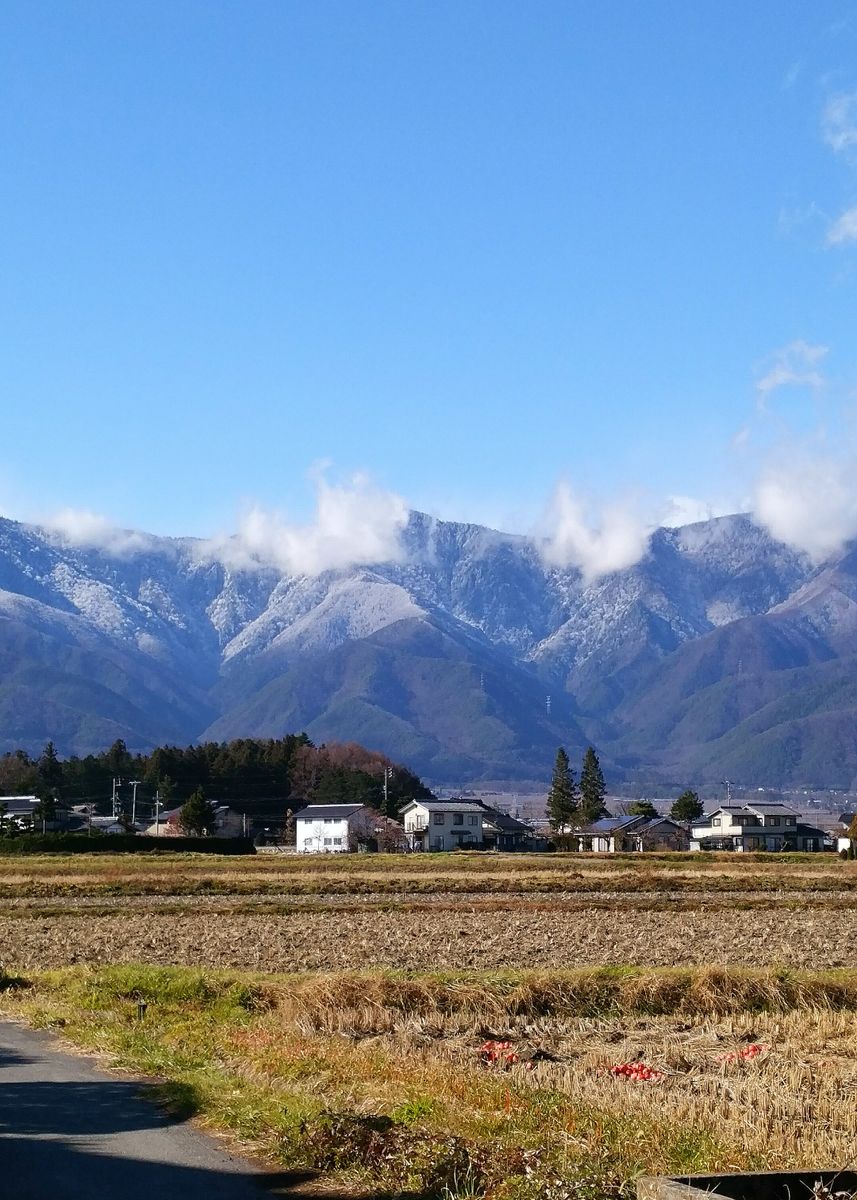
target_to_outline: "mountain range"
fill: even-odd
[[[387,753],[434,782],[547,779],[558,744],[575,756],[591,741],[598,748],[609,782],[633,781],[651,786],[705,785],[727,778],[752,786],[849,788],[857,778],[857,549],[820,565],[775,540],[744,514],[654,532],[637,565],[588,582],[576,568],[547,565],[533,540],[411,512],[396,561],[296,577],[214,552],[204,541],[131,535],[97,547],[74,545],[45,529],[0,518],[0,748],[38,750],[51,738],[63,754],[86,754],[123,737],[130,749],[305,730],[314,741],[353,740]]]

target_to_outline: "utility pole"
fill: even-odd
[[[155,794],[154,802],[155,808],[155,814],[156,836],[160,836],[160,825],[159,818],[161,802],[160,799],[159,788]]]
[[[384,766],[383,783],[384,807],[385,816],[387,814],[388,800],[388,782],[392,775],[392,768]]]
[[[136,803],[137,787],[143,781],[134,780],[130,781],[132,788],[132,810],[131,821],[133,827],[136,823]]]
[[[118,815],[118,787],[121,786],[121,780],[114,777],[112,781],[112,815],[115,822]]]

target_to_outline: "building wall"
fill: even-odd
[[[345,818],[327,818],[303,819],[298,817],[296,821],[296,848],[299,853],[329,853],[345,852],[349,851],[349,820]]]
[[[405,831],[420,835],[425,849],[446,851],[454,849],[463,844],[483,845],[482,814],[476,813],[430,812],[421,806],[416,806],[405,815]],[[454,824],[455,816],[461,816],[462,824]],[[437,821],[436,817],[443,817],[442,823]]]

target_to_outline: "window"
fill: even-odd
[[[464,825],[464,814],[460,813],[454,813],[453,816],[453,825]]]
[[[342,845],[343,839],[340,837],[334,837],[333,840],[333,844],[336,845]]]
[[[433,823],[436,825],[445,825],[445,818],[443,813],[433,813]]]
[[[313,841],[312,837],[306,837],[304,840],[304,847],[311,847]]]
[[[713,817],[712,820],[712,825],[718,827],[721,825],[721,821],[720,817]]]
[[[772,825],[780,825],[780,817],[770,816],[767,820],[767,824]]]
[[[324,818],[323,820],[324,824],[332,824],[336,821],[335,820],[334,818]]]
[[[796,817],[785,817],[785,824],[788,826],[796,826]]]
[[[332,839],[325,836],[324,841],[324,845],[329,847],[332,843]]]
[[[477,815],[470,815],[468,818],[469,825],[473,826],[477,826],[479,819]]]

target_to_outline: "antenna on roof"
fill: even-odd
[[[550,718],[551,712],[551,695],[547,694],[545,699],[545,703],[546,715]]]
[[[731,802],[731,782],[727,778],[720,782],[726,787],[726,802],[727,804]]]

